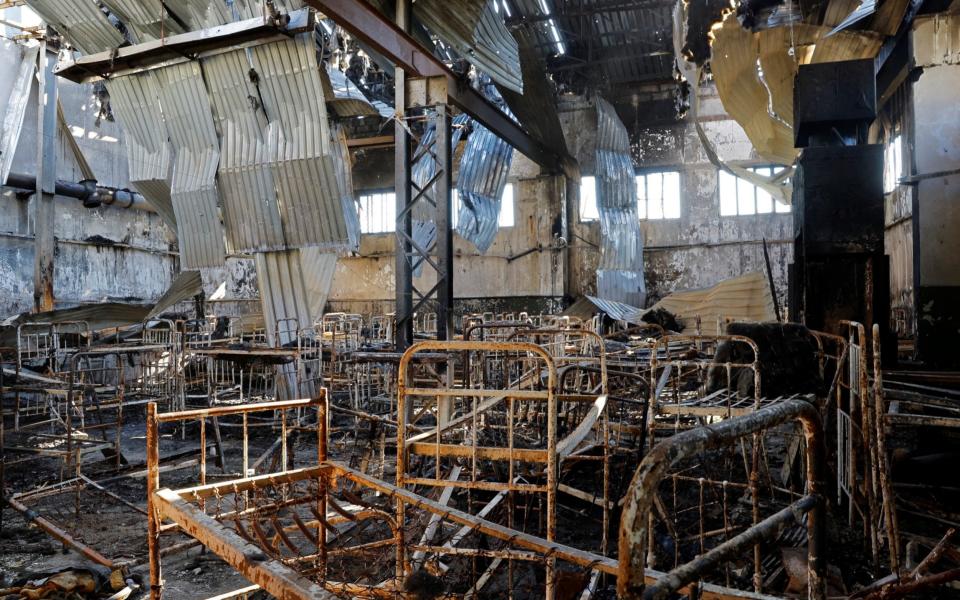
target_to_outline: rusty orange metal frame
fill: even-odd
[[[541,347],[532,343],[502,342],[428,341],[414,344],[402,356],[398,370],[397,405],[398,410],[396,488],[403,489],[406,485],[450,486],[468,489],[541,493],[546,496],[546,539],[552,542],[555,538],[557,480],[558,473],[557,446],[557,373],[553,358]],[[514,448],[512,434],[508,434],[508,447],[479,447],[476,435],[469,446],[442,444],[441,432],[451,423],[443,423],[438,414],[435,430],[415,437],[426,439],[431,432],[434,442],[413,442],[407,439],[408,403],[412,397],[437,397],[438,412],[441,397],[472,397],[472,408],[469,416],[461,417],[461,421],[471,420],[475,432],[478,427],[478,399],[488,398],[490,403],[507,400],[511,414],[514,399],[544,402],[547,406],[546,449],[527,450]],[[447,389],[412,388],[407,385],[409,367],[417,354],[432,351],[449,352],[512,352],[518,357],[535,357],[545,365],[547,373],[547,385],[545,390],[521,389],[500,390],[467,388]],[[439,465],[442,456],[470,457],[473,471],[481,459],[500,460],[509,464],[507,481],[502,482],[480,481],[475,480],[458,482],[441,479]],[[410,477],[407,472],[408,454],[414,453],[435,457],[437,464],[435,479]],[[517,483],[514,478],[514,461],[542,463],[545,470],[545,481],[543,485]],[[547,561],[546,596],[552,598],[555,576],[555,561]],[[405,563],[403,537],[397,540],[398,565]],[[397,522],[404,523],[404,503],[397,502]]]
[[[596,572],[620,576],[635,564],[630,559],[622,562],[519,531],[451,507],[399,486],[382,481],[339,463],[327,461],[326,441],[327,423],[327,400],[324,393],[320,398],[206,409],[158,414],[155,403],[148,405],[147,447],[148,461],[148,507],[151,578],[151,599],[161,599],[162,591],[158,537],[162,520],[170,520],[181,530],[209,548],[257,586],[280,599],[332,598],[334,594],[358,597],[393,598],[397,593],[397,587],[412,571],[404,552],[403,526],[405,511],[411,508],[425,511],[475,532],[508,543],[510,547],[498,550],[410,545],[409,550],[438,554],[493,557],[537,562],[550,571],[558,560]],[[202,510],[203,500],[258,490],[262,491],[297,482],[318,481],[317,496],[294,500],[318,505],[318,514],[326,515],[327,493],[340,480],[349,481],[364,489],[381,493],[395,501],[396,514],[392,517],[378,510],[360,511],[380,514],[394,532],[391,538],[328,551],[339,555],[398,542],[395,580],[388,579],[384,587],[327,580],[325,568],[328,552],[322,523],[317,522],[317,552],[307,557],[321,566],[311,569],[316,580],[311,580],[296,570],[297,561],[273,559],[260,547],[231,530],[227,524]],[[178,490],[159,489],[158,447],[160,423],[264,411],[301,409],[317,407],[317,465]],[[771,421],[783,422],[799,410],[801,419],[810,415],[794,401],[786,401],[770,419],[757,412],[746,424],[736,419],[728,421],[727,427],[741,433],[749,432],[755,420],[772,427]],[[713,600],[770,600],[774,597],[704,583],[698,589],[702,598]],[[666,574],[641,567],[638,576],[651,585],[666,579]],[[725,437],[708,433],[686,432],[702,443],[720,442]],[[820,456],[808,455],[808,480],[816,470]],[[522,349],[543,357],[542,349],[521,343]],[[475,344],[445,342],[460,349],[475,349]],[[624,513],[634,515],[638,509],[634,498]],[[621,556],[634,557],[636,548],[621,549]],[[810,434],[820,431],[812,423],[805,421]],[[437,349],[435,344],[422,344],[421,349]],[[815,494],[819,488],[812,484],[809,493]],[[405,354],[408,363],[412,353]],[[808,436],[808,447],[814,440]]]
[[[243,415],[243,470],[247,474],[247,414],[255,412],[267,412],[311,408],[317,408],[317,465],[323,464],[327,457],[327,422],[328,416],[326,390],[321,388],[317,398],[218,407],[158,414],[156,403],[148,403],[146,424],[147,470],[148,555],[150,567],[150,600],[162,599],[162,582],[159,540],[165,518],[173,521],[184,532],[192,536],[211,549],[255,583],[282,599],[300,597],[274,593],[310,583],[280,570],[258,549],[235,533],[221,526],[201,509],[203,500],[221,489],[218,485],[207,485],[205,479],[206,446],[204,436],[206,419],[230,415]],[[160,489],[159,472],[159,427],[161,423],[186,421],[199,419],[201,430],[200,486],[177,492]],[[317,467],[312,469],[289,470],[258,477],[245,477],[232,482],[231,493],[255,488],[259,485],[273,485],[283,481],[296,481],[305,477],[316,479],[321,492],[316,500],[321,515],[326,513],[326,497],[321,476]],[[325,537],[322,526],[318,524],[317,553],[325,560]],[[281,452],[286,455],[286,420],[282,419]],[[200,503],[200,508],[188,504],[187,497]],[[322,590],[309,584],[306,589],[313,591]],[[324,595],[311,595],[302,597],[320,598]],[[287,463],[285,459],[280,462],[286,470]]]
[[[801,422],[806,442],[806,466],[807,498],[812,498],[813,504],[804,508],[808,511],[808,600],[822,600],[826,598],[824,530],[825,450],[820,415],[815,405],[803,399],[788,399],[744,416],[680,433],[658,444],[643,460],[632,479],[621,519],[619,535],[618,597],[628,600],[663,598],[687,584],[693,583],[714,564],[701,558],[672,572],[663,586],[646,589],[645,569],[651,509],[657,487],[672,465],[685,458],[713,449],[732,444],[740,439],[792,421]],[[755,544],[757,537],[749,537],[745,540],[735,538],[737,549]],[[766,523],[756,523],[747,531],[756,536]]]

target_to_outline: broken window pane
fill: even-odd
[[[791,207],[775,198],[766,190],[748,181],[721,170],[718,174],[719,186],[720,216],[730,216],[781,213],[791,213]],[[754,167],[749,170],[762,176],[768,178],[782,171],[786,167],[778,166],[768,166],[764,167]]]
[[[884,193],[891,193],[896,189],[899,180],[902,175],[902,156],[901,137],[897,134],[887,145],[885,149],[884,182]]]
[[[737,178],[737,214],[742,215],[750,215],[755,214],[756,210],[755,195],[756,186],[741,178]]]
[[[361,233],[383,233],[395,231],[396,200],[394,192],[382,192],[361,195],[359,199]]]
[[[660,172],[649,172],[636,176],[638,214],[640,219],[671,219],[680,217],[680,198],[679,171],[662,171]]]
[[[499,217],[499,227],[513,227],[515,223],[514,218],[514,204],[513,185],[507,182],[501,200],[501,205]]]
[[[585,176],[581,178],[579,209],[580,222],[595,221],[599,219],[599,215],[597,206],[596,187],[596,182],[594,176]]]

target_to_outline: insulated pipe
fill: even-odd
[[[94,208],[104,205],[113,205],[123,208],[129,208],[151,212],[156,212],[155,208],[140,194],[129,190],[98,186],[96,180],[86,179],[76,183],[60,180],[56,181],[54,194],[78,199],[82,201],[84,206],[88,208]],[[34,176],[10,173],[4,186],[23,189],[32,191],[36,189],[36,180]]]

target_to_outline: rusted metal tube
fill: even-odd
[[[727,559],[775,535],[785,525],[800,521],[800,516],[814,509],[822,499],[815,496],[806,496],[787,507],[693,560],[671,571],[656,584],[646,588],[643,595],[644,600],[664,600],[690,583],[696,582],[701,574],[713,570]]]
[[[741,438],[792,421],[801,421],[806,443],[807,494],[818,499],[808,516],[808,599],[823,600],[826,596],[824,573],[825,565],[823,541],[824,529],[824,507],[822,491],[825,487],[825,449],[819,413],[814,405],[804,399],[788,399],[744,416],[726,420],[716,424],[682,432],[660,443],[646,456],[633,477],[622,514],[619,535],[619,558],[617,588],[618,596],[626,600],[639,600],[643,592],[646,547],[649,530],[648,518],[657,486],[673,464],[689,457],[730,444]]]
[[[98,185],[96,180],[86,179],[76,183],[58,179],[55,184],[55,194],[81,200],[84,206],[90,208],[95,208],[105,204],[125,208],[131,208],[155,213],[156,209],[139,193],[130,190]],[[36,177],[31,175],[10,173],[4,186],[28,190],[36,190]]]
[[[3,496],[1,501],[23,515],[28,522],[33,524],[64,544],[92,561],[111,569],[114,569],[114,562],[77,540],[67,532],[63,530],[36,512],[15,499]]]
[[[880,329],[878,324],[874,324],[872,331],[874,379],[874,422],[876,430],[877,465],[882,503],[883,515],[886,528],[890,568],[893,573],[899,573],[899,529],[896,511],[896,497],[891,485],[890,474],[887,452],[885,421],[886,405],[884,401],[883,378],[881,363]]]
[[[240,405],[218,406],[218,407],[171,412],[158,414],[157,418],[160,423],[194,419],[208,418],[246,413],[303,408],[319,405],[319,399],[299,399],[291,400]]]
[[[146,427],[147,497],[148,527],[148,554],[150,570],[150,600],[159,600],[162,596],[162,585],[159,540],[161,520],[153,497],[159,486],[159,427],[156,402],[152,402],[147,404]],[[202,452],[206,454],[206,448],[202,447]]]

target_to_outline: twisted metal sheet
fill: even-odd
[[[475,121],[472,132],[468,138],[460,163],[457,185],[460,202],[457,231],[465,239],[473,243],[482,254],[488,250],[498,231],[502,197],[512,161],[513,149],[509,144]],[[501,105],[502,100],[492,85],[486,85],[484,95]],[[505,113],[512,116],[508,108],[502,107]]]
[[[517,42],[507,29],[502,18],[493,8],[493,3],[488,0],[419,0],[413,7],[415,17],[431,31],[454,47],[465,58],[476,65],[478,69],[486,73],[501,85],[519,93],[523,93],[523,86]]]
[[[643,239],[638,216],[635,173],[630,155],[628,133],[612,105],[601,98],[597,98],[598,131],[596,153],[596,168],[597,202],[601,228],[601,257],[597,275],[597,296],[633,306],[643,307],[646,299],[646,291],[643,269]]]
[[[190,62],[165,67],[157,71],[156,80],[160,85],[158,92],[167,131],[172,145],[176,153],[171,180],[171,197],[177,220],[182,266],[187,269],[221,266],[226,258],[218,206],[219,195],[216,184],[216,175],[220,154],[209,98],[204,83],[199,62]]]

